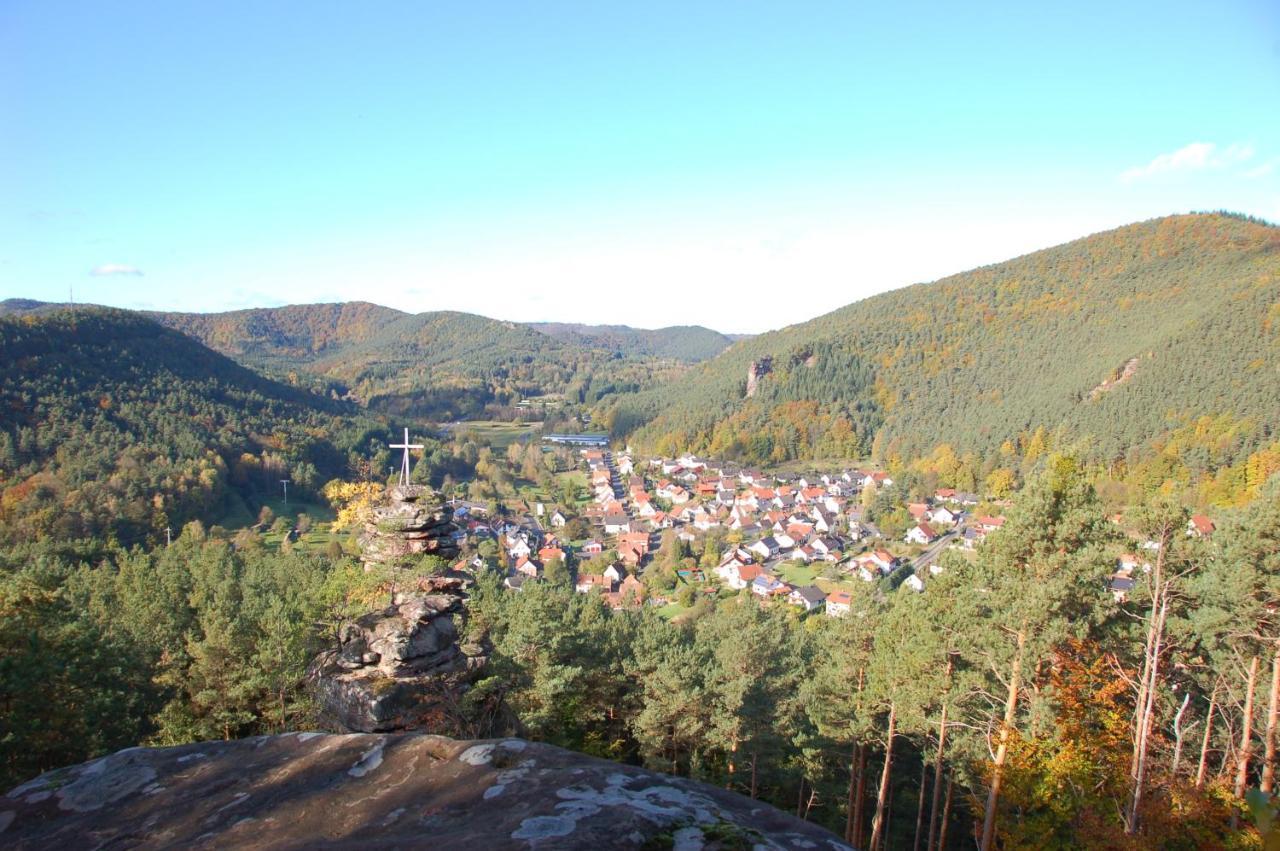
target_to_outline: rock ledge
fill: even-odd
[[[520,740],[460,741],[422,733],[396,735],[295,733],[228,742],[201,743],[169,748],[132,748],[89,763],[47,773],[13,790],[0,801],[0,844],[8,848],[393,848],[700,848],[847,849],[830,833],[762,803],[710,786]]]

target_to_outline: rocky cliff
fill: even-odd
[[[454,529],[451,509],[429,488],[418,485],[401,485],[390,489],[383,503],[374,507],[359,540],[366,566],[410,567],[422,555],[434,555],[446,559],[457,558],[458,549],[451,536]]]
[[[0,798],[0,845],[15,849],[72,848],[430,848],[515,849],[519,848],[838,849],[847,847],[826,831],[759,802],[709,786],[519,740],[462,741],[422,734],[381,735],[302,733],[165,748],[132,748],[92,762],[44,774]]]
[[[451,576],[435,576],[417,580],[393,595],[391,604],[340,626],[337,645],[318,656],[308,669],[308,679],[332,729],[356,732],[384,732],[422,729],[445,734],[462,730],[460,703],[471,681],[487,659],[486,647],[461,641],[465,619],[465,579]],[[450,512],[429,489],[417,486],[391,488],[386,501],[373,509],[360,540],[366,569],[390,569],[394,578],[425,554],[453,559],[457,554]],[[394,579],[399,586],[409,579]]]
[[[454,733],[461,728],[460,703],[472,680],[488,658],[485,646],[467,643],[461,639],[465,617],[463,579],[436,577],[424,580],[417,589],[396,595],[394,604],[342,625],[337,646],[319,655],[309,668],[308,679],[332,727],[357,732],[383,732],[418,729]]]

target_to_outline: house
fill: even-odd
[[[816,586],[809,585],[794,588],[788,596],[788,601],[793,604],[802,606],[806,612],[811,612],[823,606],[827,596]]]
[[[979,529],[972,527],[967,527],[961,534],[961,544],[966,549],[972,550],[985,539],[986,534]]]
[[[837,521],[833,513],[823,506],[819,505],[814,508],[812,512],[812,516],[814,528],[823,533],[827,533],[835,531]]]
[[[630,518],[624,514],[611,514],[605,516],[603,525],[606,534],[618,534],[624,531],[630,531]]]
[[[550,517],[550,524],[556,528],[562,528],[567,524],[568,518],[559,510],[555,510]]]
[[[761,558],[766,559],[770,558],[778,554],[782,548],[777,538],[772,536],[768,536],[752,544],[749,548],[752,552]]]
[[[575,588],[577,593],[588,593],[594,590],[598,590],[602,593],[607,593],[614,590],[614,583],[604,576],[587,574],[579,575]]]
[[[503,583],[504,587],[514,591],[521,591],[524,584],[529,578],[526,575],[517,573],[510,575],[505,578]]]
[[[747,549],[740,547],[736,547],[724,553],[719,564],[719,568],[723,568],[735,564],[739,566],[754,563],[754,555]]]
[[[751,583],[751,590],[753,594],[766,598],[777,595],[789,594],[791,587],[775,577],[761,572]]]
[[[566,561],[566,554],[564,550],[558,546],[554,545],[549,545],[538,550],[538,559],[544,563],[557,559],[561,561]]]
[[[644,531],[637,532],[626,532],[620,534],[618,542],[620,551],[624,549],[633,549],[638,551],[642,555],[647,554],[650,550],[650,543],[651,539],[649,533]]]
[[[717,574],[721,576],[729,587],[735,590],[741,590],[753,582],[762,572],[762,568],[758,565],[753,564],[739,565],[734,562],[724,568],[717,568]]]
[[[925,503],[909,503],[907,507],[908,512],[913,520],[919,521],[925,518],[929,512],[929,506]]]
[[[541,565],[536,562],[525,557],[520,557],[516,562],[514,569],[517,574],[522,574],[531,578],[537,578],[541,571]]]
[[[937,539],[938,535],[927,522],[920,522],[906,533],[904,540],[909,543],[914,543],[922,545],[927,545]]]
[[[897,565],[898,559],[887,551],[882,549],[878,549],[868,553],[864,554],[856,560],[860,563],[864,563],[868,566],[884,574],[890,573]]]
[[[1193,537],[1207,537],[1212,534],[1215,529],[1215,525],[1211,519],[1204,515],[1197,514],[1192,516],[1188,522],[1187,535]]]
[[[1005,522],[1005,518],[1002,516],[978,516],[974,521],[983,532],[988,534],[1001,528]]]
[[[532,552],[531,546],[526,537],[520,537],[513,539],[508,536],[508,543],[507,550],[510,557],[515,560],[528,557]]]
[[[956,496],[956,490],[951,488],[940,488],[935,491],[934,499],[941,501],[950,501]]]
[[[927,518],[932,525],[950,526],[954,525],[960,520],[960,515],[956,512],[945,506],[938,506],[933,508],[928,512]]]
[[[581,548],[581,552],[587,556],[593,556],[601,554],[604,550],[602,542],[593,539],[585,542]]]
[[[1112,576],[1109,585],[1109,589],[1112,593],[1114,598],[1117,603],[1121,603],[1125,602],[1129,594],[1135,586],[1135,580],[1127,574],[1118,572]]]
[[[841,590],[837,590],[828,595],[825,601],[825,610],[827,615],[831,617],[841,617],[845,616],[849,613],[852,598],[849,592]]]
[[[905,580],[904,585],[917,593],[924,591],[924,584],[920,577],[914,574],[914,573]]]
[[[608,566],[603,572],[603,577],[612,585],[616,585],[622,582],[628,575],[628,574],[623,564],[615,563]]]
[[[638,579],[633,575],[628,575],[620,584],[617,592],[620,602],[625,606],[629,601],[633,601],[635,605],[639,605],[643,602],[645,589]]]

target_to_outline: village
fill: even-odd
[[[589,498],[580,507],[534,504],[526,515],[490,516],[486,506],[458,499],[454,507],[460,542],[476,553],[467,568],[493,567],[505,573],[504,585],[513,590],[551,576],[571,577],[579,593],[599,593],[611,607],[652,606],[669,616],[685,611],[701,597],[740,593],[745,589],[762,600],[794,606],[801,612],[845,616],[860,583],[924,592],[945,551],[972,552],[1005,518],[977,495],[940,487],[929,497],[897,506],[909,521],[903,534],[890,536],[874,522],[870,509],[877,494],[891,491],[895,481],[884,471],[848,469],[806,474],[771,472],[689,455],[638,459],[631,451],[612,452],[607,445],[588,445],[576,450],[577,462],[589,485]]]

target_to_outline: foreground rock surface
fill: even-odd
[[[847,847],[826,831],[762,803],[713,787],[519,740],[457,741],[440,736],[303,733],[157,749],[134,748],[91,762],[46,774],[11,791],[0,803],[0,846],[22,849],[61,848],[545,848],[568,849],[639,848],[715,849],[719,848],[838,849]]]

